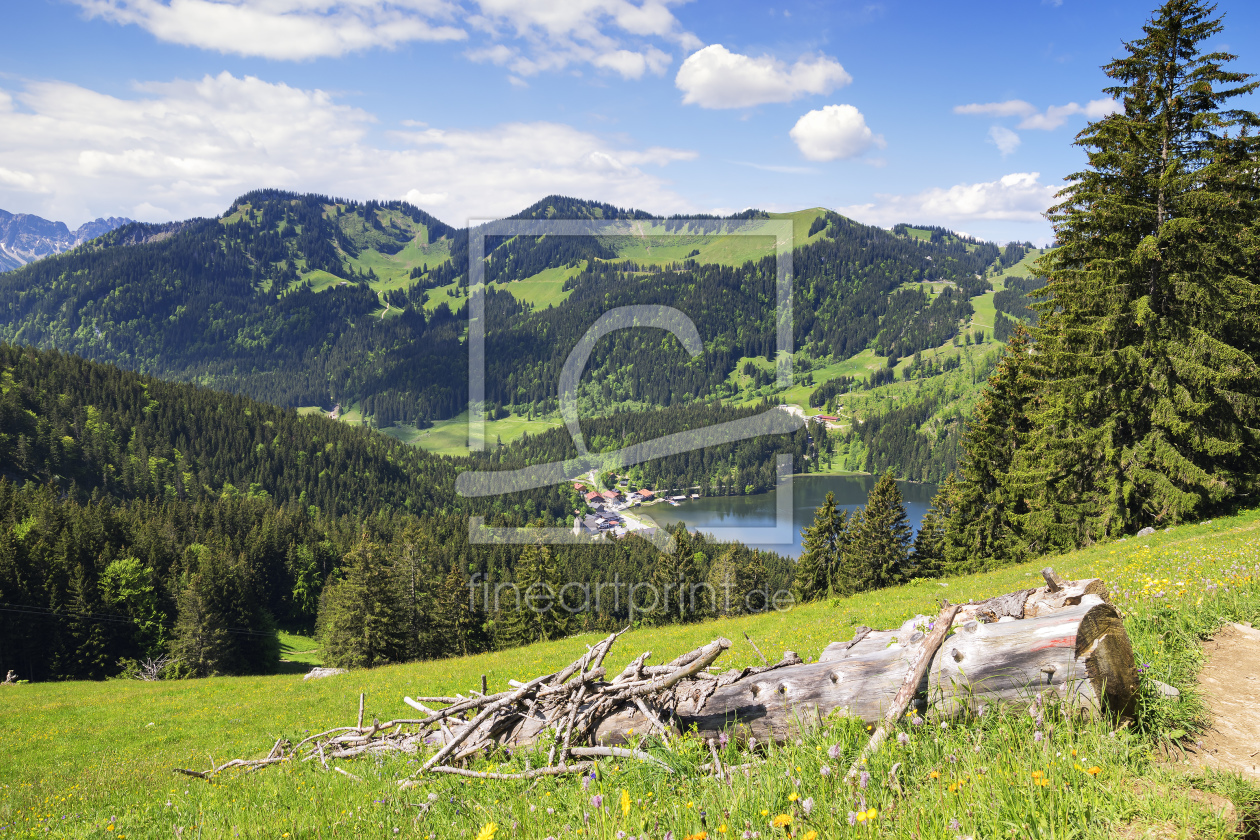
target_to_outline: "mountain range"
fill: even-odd
[[[31,214],[14,214],[0,209],[0,272],[6,272],[51,255],[59,254],[133,221],[119,217],[98,218],[82,225],[72,232],[64,222],[48,220]]]
[[[560,369],[586,329],[611,307],[651,303],[679,308],[693,319],[706,351],[693,358],[676,341],[649,330],[621,331],[598,342],[582,377],[578,405],[586,418],[718,399],[734,406],[771,398],[844,414],[843,391],[948,375],[957,386],[934,394],[931,411],[906,414],[910,438],[955,439],[962,420],[958,402],[977,392],[986,363],[969,355],[972,338],[990,341],[1002,317],[993,311],[1003,274],[1035,251],[1015,242],[1004,248],[932,228],[901,225],[891,231],[860,224],[820,207],[781,215],[748,210],[736,216],[663,219],[602,203],[550,195],[513,217],[519,219],[619,219],[633,222],[634,235],[492,237],[486,240],[485,400],[488,416],[555,417]],[[261,189],[239,197],[222,216],[160,225],[129,223],[74,249],[0,275],[0,341],[51,348],[177,381],[191,382],[285,406],[341,406],[387,431],[425,426],[460,416],[468,401],[467,309],[469,235],[406,203],[350,200]],[[787,219],[793,226],[793,333],[795,386],[785,391],[774,385],[776,269],[773,237],[723,235],[733,223],[752,219]],[[864,417],[908,402],[872,402]],[[947,463],[920,469],[915,477],[935,479]],[[950,417],[935,428],[927,416]]]

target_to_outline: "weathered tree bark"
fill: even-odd
[[[946,602],[917,656],[910,670],[905,676],[901,685],[883,719],[860,754],[854,761],[846,776],[846,781],[856,778],[862,765],[870,755],[877,751],[918,692],[918,687],[926,676],[931,662],[950,629],[959,607]]]
[[[954,715],[967,710],[980,713],[995,703],[1026,705],[1047,694],[1069,704],[1093,711],[1106,711],[1123,715],[1131,714],[1138,687],[1133,652],[1118,611],[1095,594],[1068,595],[1079,603],[1060,607],[1036,617],[990,623],[968,620],[943,644],[932,665],[928,699],[937,714]]]
[[[788,651],[783,661],[773,666],[728,672],[716,680],[698,680],[681,686],[669,711],[678,729],[686,731],[695,726],[701,739],[717,736],[726,729],[739,739],[756,738],[759,742],[785,741],[820,724],[825,716],[837,709],[872,723],[881,720],[900,688],[906,674],[921,651],[932,617],[919,615],[893,631],[875,632],[859,628],[851,647],[831,645],[816,664],[801,664],[798,656]],[[604,719],[596,733],[599,743],[618,745],[650,730],[650,721],[635,709],[624,709]],[[916,690],[927,690],[926,676]]]

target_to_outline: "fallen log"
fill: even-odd
[[[851,781],[856,778],[861,767],[870,755],[876,752],[907,708],[911,700],[917,692],[917,688],[927,673],[930,663],[950,629],[952,620],[959,608],[955,605],[947,604],[938,616],[934,629],[929,633],[910,670],[905,676],[901,686],[868,743],[854,761],[845,778]]]
[[[1049,696],[1068,705],[1096,713],[1104,711],[1123,716],[1131,715],[1139,688],[1133,652],[1118,610],[1096,594],[1083,594],[1077,604],[1050,610],[1046,614],[1017,621],[986,623],[968,620],[943,645],[933,661],[928,692],[932,709],[940,715],[954,716],[967,711],[980,714],[996,703],[1030,705],[1036,698]]]
[[[646,651],[610,678],[602,665],[620,632],[608,636],[562,670],[524,682],[512,679],[509,690],[491,694],[486,684],[464,696],[403,698],[425,717],[365,724],[361,697],[357,725],[326,730],[293,746],[279,740],[263,760],[235,760],[206,771],[178,771],[207,778],[228,768],[251,770],[298,758],[328,767],[331,760],[396,752],[426,755],[413,778],[432,772],[495,779],[525,779],[581,771],[596,757],[630,757],[660,765],[642,746],[657,737],[669,751],[674,737],[691,730],[710,745],[713,772],[725,775],[738,768],[724,767],[712,743],[726,733],[752,744],[793,740],[838,712],[880,726],[867,749],[873,749],[911,705],[940,717],[986,712],[992,704],[1028,704],[1050,697],[1073,709],[1124,715],[1131,714],[1138,688],[1133,653],[1118,610],[1107,602],[1106,586],[1099,580],[1065,581],[1046,568],[1044,585],[957,607],[946,605],[939,617],[916,616],[891,631],[857,627],[852,640],[829,644],[815,663],[806,664],[790,650],[776,663],[717,673],[711,666],[732,643],[722,637],[659,666],[649,665]],[[543,766],[520,773],[483,773],[465,768],[461,763],[482,753],[530,747],[547,742]]]

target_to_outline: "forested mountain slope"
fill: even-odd
[[[682,534],[679,554],[662,556],[649,542],[632,537],[611,543],[557,546],[532,553],[516,545],[470,543],[469,514],[479,514],[494,526],[568,525],[579,496],[569,484],[496,498],[467,499],[454,494],[454,478],[462,470],[495,467],[492,457],[454,459],[431,455],[365,429],[186,384],[171,383],[61,353],[0,345],[0,671],[15,670],[26,678],[98,678],[118,673],[144,656],[172,655],[186,674],[262,672],[276,666],[275,626],[312,629],[318,614],[359,615],[380,608],[392,615],[385,642],[362,664],[477,652],[581,629],[697,619],[714,611],[711,601],[674,608],[635,603],[627,596],[626,583],[656,579],[699,585],[715,574],[730,577],[736,594],[785,588],[792,578],[789,560],[737,546],[713,546]],[[611,587],[612,596],[540,626],[518,602],[482,597],[477,582],[532,584],[541,580]],[[666,432],[685,427],[689,418],[664,411],[659,426]],[[357,592],[374,600],[345,612],[345,596]],[[323,609],[328,586],[338,592],[337,608]],[[787,452],[800,443],[788,437],[780,443]]]

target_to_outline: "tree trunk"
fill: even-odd
[[[983,624],[971,619],[943,644],[931,667],[929,699],[935,712],[951,717],[967,710],[980,714],[995,703],[1029,705],[1036,697],[1048,695],[1075,707],[1124,715],[1131,714],[1138,689],[1133,652],[1118,611],[1095,594],[1085,595],[1079,604],[1058,609],[1037,617]]]

